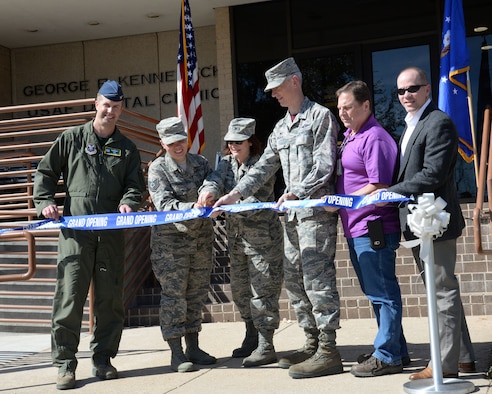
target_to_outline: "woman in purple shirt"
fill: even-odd
[[[402,305],[400,289],[395,272],[396,251],[400,240],[400,228],[397,208],[388,206],[382,207],[371,205],[360,209],[340,209],[340,215],[352,262],[362,289],[372,304],[379,328],[374,343],[374,352],[369,355],[361,355],[351,370],[352,374],[360,377],[377,376],[402,372],[404,364],[409,364],[408,352],[402,330]],[[352,81],[337,91],[339,117],[347,129],[344,134],[345,138],[338,151],[337,174],[337,194],[366,195],[378,189],[391,185],[398,153],[396,144],[392,137],[376,120],[371,109],[371,94],[366,84],[362,81]]]

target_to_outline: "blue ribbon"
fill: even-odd
[[[358,209],[369,205],[381,203],[396,203],[394,202],[403,203],[413,200],[413,199],[394,192],[381,191],[372,195],[359,196],[342,194],[330,195],[322,199],[302,200],[292,200],[284,201],[281,207],[282,209],[291,208],[300,208],[326,206],[349,209]]]
[[[373,195],[367,196],[339,195],[331,195],[322,199],[294,200],[284,201],[278,209],[275,202],[266,202],[225,205],[215,208],[210,207],[185,210],[120,213],[114,213],[90,215],[61,217],[56,221],[50,219],[32,223],[23,227],[0,229],[0,234],[13,231],[58,229],[65,228],[80,230],[101,230],[144,227],[171,223],[200,218],[207,218],[216,212],[223,212],[236,213],[253,210],[264,209],[283,211],[290,209],[299,209],[311,207],[321,207],[326,206],[349,209],[358,209],[369,205],[381,203],[407,202],[413,199],[392,192],[382,191]]]

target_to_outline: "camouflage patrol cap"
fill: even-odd
[[[162,142],[167,145],[169,145],[173,143],[187,138],[187,134],[184,128],[184,125],[179,117],[172,117],[161,120],[156,126],[156,129]]]
[[[274,66],[265,72],[265,76],[267,80],[267,85],[264,90],[266,92],[281,85],[285,80],[289,76],[299,73],[300,75],[300,70],[295,61],[294,58],[290,57]]]
[[[255,127],[256,123],[255,119],[249,118],[236,118],[232,119],[229,125],[227,134],[223,137],[225,141],[241,141],[248,140],[255,132]]]

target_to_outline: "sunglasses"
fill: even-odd
[[[227,141],[225,142],[229,145],[235,144],[236,145],[242,145],[244,141]]]
[[[422,87],[427,85],[413,85],[406,88],[401,88],[397,89],[398,96],[399,95],[404,95],[407,91],[410,93],[415,93]]]

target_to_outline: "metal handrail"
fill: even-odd
[[[36,272],[36,256],[35,239],[33,235],[28,231],[23,231],[21,232],[17,232],[5,233],[0,235],[0,239],[11,239],[17,240],[22,239],[21,235],[26,239],[28,246],[28,251],[27,255],[28,259],[28,268],[26,272],[21,274],[0,275],[0,282],[15,281],[26,281],[32,278]]]
[[[492,158],[492,152],[491,129],[492,122],[491,117],[491,107],[487,106],[484,112],[484,118],[482,137],[482,143],[478,178],[477,189],[476,205],[473,211],[474,237],[476,253],[481,254],[492,254],[492,249],[484,249],[482,239],[482,232],[481,225],[485,222],[489,222],[490,230],[492,234],[492,200],[488,197],[488,210],[483,212],[483,207],[486,190],[489,197],[492,192],[492,165],[488,163]]]
[[[0,124],[0,129],[9,129],[9,125],[15,125],[17,128],[21,125],[29,125],[30,128],[33,125],[42,125],[49,124],[53,117],[56,117],[55,121],[67,122],[68,121],[72,123],[75,121],[78,123],[84,119],[92,118],[96,111],[90,111],[92,112],[73,113],[48,116],[44,116],[24,118],[17,119],[3,120],[1,126]]]
[[[74,100],[70,100],[53,102],[47,102],[31,104],[14,105],[12,106],[0,107],[0,114],[7,113],[12,113],[33,110],[51,108],[65,107],[78,106],[91,105],[94,103],[94,99],[78,99]]]
[[[9,145],[0,145],[0,152],[3,151],[20,150],[25,149],[29,149],[41,147],[50,147],[52,144],[51,140],[50,142],[40,142],[36,143],[32,142],[30,143],[25,143]]]
[[[9,178],[18,178],[22,182],[0,185],[0,228],[12,228],[24,226],[38,217],[33,205],[33,178],[36,164],[52,144],[54,139],[67,128],[79,125],[94,117],[94,99],[82,99],[43,103],[0,107],[0,114],[13,114],[11,119],[0,120],[0,164],[6,171],[0,171],[0,179],[8,182]],[[137,144],[141,154],[145,175],[149,164],[160,152],[161,146],[155,127],[159,120],[124,109],[117,126],[120,130]],[[29,268],[27,273],[19,274],[14,276],[0,275],[0,282],[27,280],[43,283],[57,281],[53,278],[33,278],[36,271],[36,250],[35,238],[42,236],[45,240],[47,232],[54,235],[50,240],[56,240],[59,230],[32,230],[24,232],[28,243]],[[152,272],[150,265],[146,260],[143,264],[132,264],[125,275],[125,295],[131,298]],[[82,107],[88,111],[48,116],[14,118],[15,113],[32,111],[49,108],[64,107]],[[93,289],[92,284],[89,293],[89,321],[82,324],[91,330],[93,322]],[[50,323],[47,319],[4,319],[0,321],[17,322]],[[0,265],[4,268],[25,268],[27,264],[19,265],[9,263]],[[14,237],[13,232],[0,235],[0,240]],[[144,201],[141,209],[148,209],[153,205],[148,201]],[[143,248],[137,242],[145,242],[138,235],[135,248]],[[141,258],[142,253],[129,254],[132,259]],[[59,200],[64,198],[65,193],[60,191],[55,197]],[[42,266],[42,270],[55,269],[54,265]],[[10,256],[22,257],[23,251]],[[36,296],[36,292],[31,292],[32,297]]]

